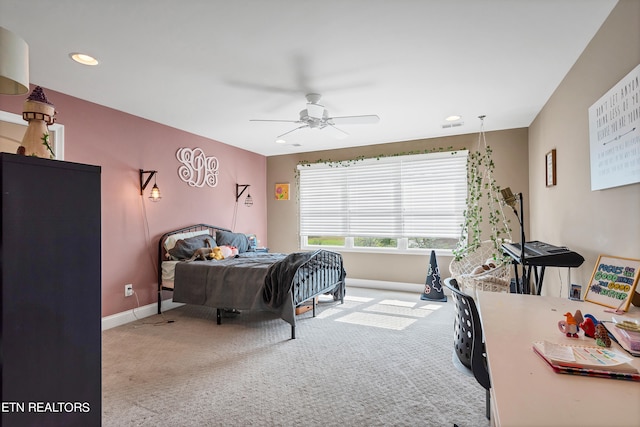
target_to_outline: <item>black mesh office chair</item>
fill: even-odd
[[[483,340],[483,334],[478,311],[474,299],[460,290],[456,280],[453,278],[447,278],[444,282],[445,286],[450,290],[455,303],[456,315],[454,322],[454,345],[456,354],[461,363],[470,370],[477,381],[486,391],[486,417],[490,420],[490,381],[486,358],[485,348]]]

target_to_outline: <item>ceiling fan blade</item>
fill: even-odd
[[[273,119],[275,120],[269,119],[251,119],[248,121],[261,122],[274,122],[293,123],[303,123],[299,120],[283,120]]]
[[[274,85],[267,83],[256,83],[232,79],[227,79],[226,83],[230,85],[245,89],[256,90],[272,93],[288,95],[295,95],[306,94],[313,91],[310,86],[310,79],[308,70],[310,69],[308,58],[300,54],[294,54],[291,59],[293,74],[292,78],[295,84],[292,86],[284,86]]]
[[[351,116],[331,117],[326,120],[331,124],[340,125],[363,124],[377,124],[380,120],[379,116],[375,115],[360,115],[358,116]]]
[[[332,129],[334,136],[338,139],[343,139],[349,136],[349,135],[350,134],[343,130],[338,128],[332,124],[328,124],[328,128]]]
[[[277,136],[276,139],[280,138],[295,131],[309,126],[305,124],[305,125],[300,126],[282,134]]]
[[[274,93],[285,94],[292,94],[299,95],[301,91],[297,89],[287,87],[264,84],[254,83],[236,80],[227,80],[226,83],[230,85],[246,89],[260,90],[261,91]]]

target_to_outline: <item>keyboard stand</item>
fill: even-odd
[[[522,265],[522,277],[519,277],[518,266],[520,264],[516,259],[512,259],[512,263],[514,267],[514,272],[516,284],[516,293],[523,294],[531,294],[531,285],[533,284],[533,294],[536,295],[540,295],[544,278],[545,266]],[[532,282],[532,272],[533,274],[533,283]]]
[[[534,268],[535,284],[535,290],[534,290],[536,295],[540,295],[541,293],[545,270],[545,266],[539,266],[538,268]],[[528,267],[531,269],[532,266]]]

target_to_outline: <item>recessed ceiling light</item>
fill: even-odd
[[[99,63],[97,59],[89,55],[81,53],[71,53],[69,56],[75,61],[81,64],[85,65],[94,66],[99,64],[97,63]]]
[[[275,142],[279,144],[285,144],[286,142],[286,140],[279,138],[280,139],[276,139]]]
[[[462,117],[459,115],[452,115],[445,118],[445,120],[449,122],[454,121],[460,120]]]

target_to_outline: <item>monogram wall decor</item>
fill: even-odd
[[[217,158],[213,156],[207,157],[201,148],[192,149],[188,148],[180,148],[176,153],[177,160],[182,164],[178,169],[178,175],[182,181],[193,187],[202,187],[206,184],[211,187],[217,186],[218,180],[218,170],[219,164]]]

